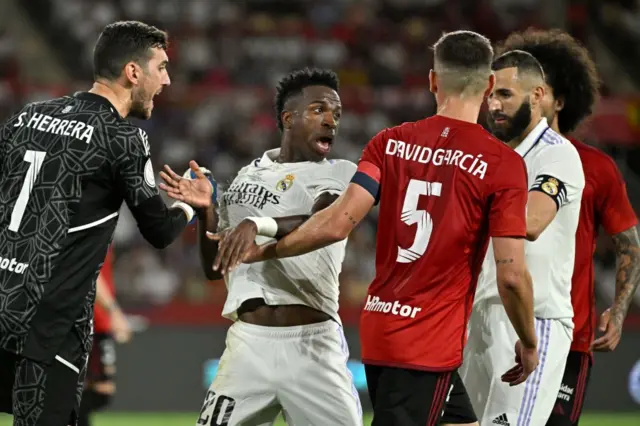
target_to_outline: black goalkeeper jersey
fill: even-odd
[[[91,344],[93,309],[96,279],[115,230],[119,209],[124,199],[131,210],[144,237],[157,248],[164,248],[179,235],[187,223],[186,215],[179,209],[168,209],[159,195],[150,158],[149,145],[145,132],[121,117],[106,98],[85,91],[74,95],[28,105],[3,125],[0,146],[0,347],[38,361],[49,362],[55,357],[68,333],[76,332],[88,350]]]

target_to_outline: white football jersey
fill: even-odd
[[[546,319],[560,319],[569,327],[573,327],[573,312],[570,294],[575,255],[575,235],[578,224],[582,194],[585,184],[584,172],[578,152],[570,142],[548,126],[547,121],[544,117],[516,149],[526,163],[530,191],[541,191],[552,197],[558,206],[557,214],[535,242],[525,242],[526,262],[533,280],[534,304],[534,313],[537,318]],[[475,302],[478,303],[489,298],[499,298],[496,277],[496,266],[492,247],[490,244],[478,282]]]
[[[274,161],[278,157],[280,149],[266,151],[262,158],[241,169],[236,177],[219,199],[219,231],[237,225],[248,216],[269,217],[279,217],[310,214],[317,197],[324,193],[339,194],[345,190],[356,170],[356,164],[345,160],[325,160],[318,162],[278,163]],[[222,315],[234,321],[237,319],[237,310],[245,300],[262,297],[268,305],[283,305],[296,304],[305,305],[326,313],[339,322],[338,310],[339,288],[338,278],[345,254],[346,240],[300,256],[248,264],[242,264],[225,277],[228,293]],[[257,236],[256,243],[262,244],[273,239]]]

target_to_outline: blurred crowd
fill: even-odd
[[[368,139],[384,127],[429,116],[436,108],[426,88],[432,56],[428,47],[447,29],[474,29],[497,41],[511,31],[545,25],[542,2],[537,0],[344,0],[317,2],[302,0],[33,0],[23,5],[41,30],[47,33],[73,84],[60,88],[35,88],[21,80],[14,40],[0,30],[0,117],[5,117],[24,102],[89,88],[91,80],[91,52],[97,35],[106,24],[121,19],[138,19],[167,30],[171,37],[170,64],[171,87],[156,99],[152,120],[136,123],[148,132],[157,171],[163,163],[181,170],[191,158],[210,169],[222,185],[231,181],[238,169],[270,148],[278,146],[279,141],[272,101],[277,80],[293,69],[308,66],[329,67],[339,73],[344,111],[333,156],[356,161]],[[223,294],[218,285],[203,285],[193,227],[188,229],[182,239],[160,253],[143,241],[125,208],[115,235],[116,283],[124,305],[165,304],[177,298],[198,303],[219,301]],[[352,235],[341,278],[344,300],[360,303],[374,272],[376,212]],[[582,39],[588,13],[582,2],[560,1],[550,7],[561,8],[568,27]],[[612,2],[610,18],[626,22],[638,18],[637,9]],[[629,25],[629,34],[637,36],[640,25]],[[606,246],[600,257],[606,261],[611,252]]]

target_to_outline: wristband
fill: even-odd
[[[177,201],[170,207],[175,208],[177,208],[175,207],[182,209],[185,214],[187,218],[187,223],[190,223],[193,218],[195,214],[195,212],[193,208],[189,205],[183,202],[179,201]]]
[[[258,235],[274,238],[276,236],[278,229],[278,225],[275,219],[268,217],[247,217],[246,220],[250,220],[256,224],[257,230]]]

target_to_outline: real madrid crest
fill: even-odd
[[[546,193],[552,196],[554,196],[558,194],[559,189],[559,182],[554,178],[550,178],[544,182],[541,186],[542,190]]]
[[[284,192],[288,190],[293,184],[295,177],[293,174],[287,174],[284,179],[282,179],[276,183],[276,189],[281,192]]]

